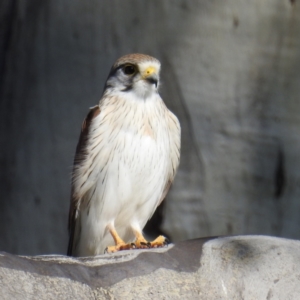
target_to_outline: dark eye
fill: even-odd
[[[123,70],[124,74],[129,75],[133,75],[136,71],[135,67],[132,65],[127,65],[123,67]]]

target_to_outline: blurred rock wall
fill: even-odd
[[[169,235],[173,241],[202,236],[234,234],[266,234],[300,239],[300,71],[300,0],[252,0],[161,1],[63,0],[50,1],[24,0],[3,0],[0,4],[0,183],[0,250],[20,254],[65,253],[68,239],[67,226],[72,162],[81,124],[89,108],[99,101],[108,72],[114,60],[125,53],[140,52],[155,56],[162,61],[162,76],[161,93],[168,107],[179,117],[182,127],[182,158],[177,178],[165,204],[161,229]]]

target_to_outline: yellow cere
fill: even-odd
[[[147,77],[154,73],[156,73],[156,68],[152,66],[151,66],[147,68],[144,73],[144,76]]]

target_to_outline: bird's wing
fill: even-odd
[[[168,123],[169,131],[170,154],[170,164],[168,176],[166,181],[164,190],[159,202],[158,205],[162,204],[161,203],[165,198],[171,186],[176,174],[177,169],[179,165],[180,157],[180,147],[181,131],[180,124],[176,116],[170,111],[168,111],[169,117]]]
[[[67,255],[71,256],[72,254],[76,226],[76,222],[78,218],[78,213],[83,196],[81,192],[80,194],[77,187],[76,189],[76,179],[75,173],[77,169],[85,163],[87,152],[86,147],[87,149],[88,140],[90,132],[90,126],[94,118],[100,114],[100,109],[98,105],[92,108],[91,108],[87,116],[83,122],[80,136],[78,144],[76,150],[73,169],[72,184],[70,204],[69,217],[68,230],[69,228],[69,242]]]

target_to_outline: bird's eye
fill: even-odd
[[[127,65],[123,67],[123,70],[124,74],[129,75],[133,75],[136,71],[135,67],[132,65]]]

